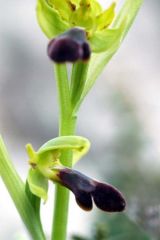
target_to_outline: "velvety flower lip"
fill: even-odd
[[[92,194],[94,201],[97,207],[104,211],[111,212],[120,212],[124,210],[126,205],[125,201],[121,193],[114,187],[108,184],[97,182],[96,181],[96,185],[95,189]]]
[[[76,200],[77,204],[83,209],[88,211],[92,209],[94,200],[95,205],[100,209],[107,212],[120,212],[124,210],[126,205],[125,199],[124,198],[122,194],[116,188],[111,185],[104,183],[99,182],[90,178],[79,172],[68,168],[64,168],[59,171],[58,175],[60,184],[61,184],[69,189],[74,193]]]
[[[73,28],[68,31],[51,40],[48,45],[48,50],[47,48],[48,55],[52,61],[54,61],[58,63],[71,62],[75,62],[80,60],[85,61],[89,60],[91,53],[90,47],[86,39],[86,36],[85,31],[79,28]]]

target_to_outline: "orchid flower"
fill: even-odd
[[[125,209],[126,202],[119,190],[107,183],[100,182],[87,176],[72,168],[76,162],[80,160],[89,150],[90,146],[89,140],[80,136],[75,136],[78,111],[85,97],[92,87],[105,66],[117,51],[131,26],[144,0],[125,0],[121,9],[117,12],[117,4],[115,1],[105,10],[97,0],[37,0],[37,17],[39,25],[49,41],[47,49],[47,54],[54,64],[55,78],[58,92],[59,114],[59,136],[48,141],[35,152],[31,144],[27,144],[26,148],[29,159],[30,167],[25,185],[10,160],[6,147],[0,136],[0,174],[17,208],[22,219],[31,235],[32,239],[46,240],[41,221],[40,214],[40,200],[43,199],[46,203],[48,196],[48,182],[50,181],[56,184],[55,199],[55,204],[51,237],[52,240],[66,240],[68,212],[69,196],[68,189],[72,191],[75,197],[77,203],[83,210],[91,210],[94,202],[97,207],[102,210],[108,212],[119,212]],[[72,70],[67,66],[67,62],[71,63]]]
[[[92,198],[98,208],[104,211],[109,212],[119,212],[124,210],[126,204],[124,198],[120,192],[114,187],[109,184],[104,183],[94,180],[75,170],[63,166],[60,160],[60,156],[64,150],[69,149],[72,151],[74,164],[83,156],[88,152],[90,145],[89,141],[85,138],[78,136],[66,136],[53,139],[44,144],[36,153],[33,148],[29,143],[26,147],[29,157],[29,161],[31,168],[28,175],[28,182],[31,192],[39,198],[41,198],[45,201],[47,200],[48,184],[48,180],[49,180],[56,184],[60,184],[66,187],[74,193],[77,204],[84,210],[88,211],[92,209]]]
[[[73,69],[73,73],[77,78],[81,78],[80,73],[83,74],[83,83],[78,84],[82,86],[78,93],[71,93],[75,107],[75,112],[77,112],[86,95],[87,95],[90,90],[106,65],[119,48],[132,24],[144,0],[125,0],[124,3],[119,11],[116,10],[117,4],[115,1],[105,10],[97,0],[37,0],[37,18],[40,26],[45,35],[50,39],[50,49],[54,40],[57,39],[73,28],[79,28],[84,31],[88,45],[90,46],[86,48],[91,50],[91,60],[85,64],[74,64]],[[73,62],[84,58],[78,54],[74,58],[70,57],[66,60]],[[77,86],[73,82],[73,88],[77,88]],[[65,60],[62,56],[62,63]],[[81,79],[77,80],[81,83]],[[90,56],[88,52],[88,59]]]

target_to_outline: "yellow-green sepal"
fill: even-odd
[[[55,160],[56,159],[61,157],[60,156],[64,149],[65,150],[71,150],[73,155],[72,157],[73,165],[81,158],[87,153],[90,147],[90,143],[89,140],[83,137],[77,136],[61,136],[63,137],[58,137],[51,140],[47,142],[39,149],[37,153],[39,157],[39,158],[43,158],[45,159],[48,154],[52,154],[52,158],[56,156]],[[54,165],[59,165],[57,164],[56,164]]]
[[[36,166],[38,162],[38,156],[32,145],[29,143],[26,145],[26,151],[28,155],[29,159],[29,163],[33,168],[36,167]]]
[[[69,27],[69,23],[65,22],[62,18],[59,13],[55,8],[51,7],[47,1],[48,0],[38,0],[37,3],[37,7],[36,9],[38,22],[42,30],[48,38],[52,38],[66,31]]]
[[[38,197],[43,199],[45,201],[47,200],[48,184],[48,179],[43,176],[38,169],[32,169],[32,167],[29,171],[27,180],[28,182],[29,187],[31,192]]]
[[[60,15],[62,19],[68,21],[70,16],[76,7],[76,5],[74,5],[71,1],[67,0],[59,1],[61,0],[48,0],[48,2],[52,7],[53,8],[59,11]]]
[[[90,147],[90,143],[89,140],[83,137],[77,136],[61,136],[63,137],[58,137],[50,140],[43,145],[42,146],[37,152],[34,150],[31,144],[27,144],[26,147],[27,153],[29,157],[29,163],[33,169],[33,170],[37,169],[42,175],[48,179],[56,180],[56,172],[54,169],[57,167],[61,167],[62,165],[60,161],[61,154],[62,154],[64,150],[70,150],[72,153],[73,165],[81,158],[87,153]]]

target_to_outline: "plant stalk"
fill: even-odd
[[[87,74],[88,72],[89,63],[83,62],[80,62],[73,64],[72,72],[71,83],[71,100],[72,106],[74,110],[74,112],[76,112],[78,111],[77,104],[79,107],[79,102],[81,98],[82,93],[85,87]]]
[[[40,221],[37,217],[35,210],[32,206],[26,194],[25,189],[25,185],[16,171],[11,161],[10,160],[9,155],[6,148],[2,138],[0,135],[0,174],[5,185],[17,209],[21,217],[31,236],[33,240],[44,240],[46,239],[44,235]]]
[[[69,83],[67,73],[67,69],[65,64],[55,64],[54,67],[55,75],[57,84],[59,103],[60,110],[59,119],[59,136],[72,135],[76,134],[75,133],[76,121],[76,117],[72,115],[72,110],[70,92]],[[56,185],[55,200],[54,209],[54,213],[52,229],[52,233],[51,240],[66,240],[67,230],[68,215],[69,197],[69,193],[68,189],[57,184]],[[72,167],[72,154],[70,150],[64,150],[64,151],[61,156],[61,160],[62,164],[68,167]]]

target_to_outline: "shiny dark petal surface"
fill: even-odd
[[[76,201],[77,203],[83,210],[88,211],[92,210],[93,206],[91,194],[87,192],[82,191],[78,191],[75,195]]]
[[[76,200],[77,204],[84,210],[88,211],[92,209],[93,201],[94,200],[95,205],[100,209],[107,212],[120,212],[124,210],[126,205],[125,200],[121,193],[115,188],[112,186],[108,184],[99,182],[94,180],[75,170],[67,168],[61,169],[58,175],[61,184],[69,189],[74,193]]]
[[[49,58],[53,61],[57,63],[73,62],[80,61],[85,61],[89,60],[91,54],[91,50],[86,38],[86,33],[83,29],[77,28],[73,28],[58,36],[50,41],[48,45],[47,51]]]
[[[58,63],[63,63],[68,61],[69,62],[74,62],[78,60],[81,56],[82,55],[82,51],[80,47],[76,42],[69,38],[65,37],[64,38],[56,39],[51,40],[48,46],[48,50],[47,50],[49,58],[52,60]]]
[[[89,59],[91,55],[91,50],[89,44],[86,42],[85,41],[82,45],[83,53],[82,60],[86,61],[89,60]]]
[[[96,185],[95,189],[92,194],[94,201],[97,207],[104,211],[111,212],[120,212],[124,210],[126,205],[124,198],[120,192],[117,189],[110,185],[103,183],[97,182]]]
[[[68,188],[75,194],[77,194],[78,191],[83,192],[91,193],[94,189],[95,188],[94,183],[90,178],[79,172],[75,170],[67,168],[65,168],[59,172],[59,176],[61,183],[62,184]]]

